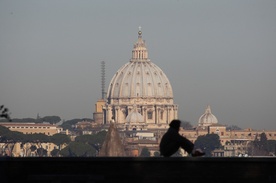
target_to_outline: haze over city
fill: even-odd
[[[37,114],[41,116],[57,115],[66,120],[78,118],[92,118],[96,101],[101,98],[101,61],[105,61],[106,79],[105,90],[107,90],[110,80],[119,68],[130,60],[133,45],[137,40],[138,27],[141,26],[143,38],[146,42],[150,60],[161,68],[169,79],[173,88],[174,98],[174,103],[179,105],[179,118],[196,125],[200,116],[204,113],[206,106],[210,105],[213,113],[218,119],[219,124],[236,125],[242,128],[265,129],[276,130],[276,49],[276,1],[264,0],[245,0],[219,1],[215,0],[201,1],[188,1],[182,0],[172,1],[158,0],[125,1],[121,0],[115,1],[100,0],[90,1],[75,1],[71,0],[49,1],[26,0],[22,1],[10,0],[0,0],[0,104],[10,109],[12,118],[36,118]]]

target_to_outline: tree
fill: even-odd
[[[261,133],[260,135],[260,139],[259,140],[256,135],[256,138],[252,143],[251,143],[249,148],[248,150],[250,155],[253,156],[268,156],[269,154],[269,148],[267,138],[265,133]]]
[[[56,149],[53,149],[50,153],[52,157],[59,157],[60,151],[61,150],[54,148]]]
[[[32,152],[36,150],[38,148],[34,145],[33,144],[30,148],[30,149]]]
[[[58,116],[46,116],[40,119],[45,122],[49,122],[51,124],[55,124],[61,121],[61,118]]]
[[[150,153],[148,149],[149,148],[144,147],[141,152],[140,155],[140,157],[150,157]]]
[[[33,134],[25,134],[23,139],[25,139],[21,141],[25,143],[27,142],[31,142],[35,143],[38,142],[45,143],[50,141],[50,137],[46,135],[43,133],[35,133]]]
[[[101,145],[104,141],[107,133],[107,131],[101,131],[93,135],[83,135],[76,137],[75,141],[76,140],[77,141],[86,142],[90,144],[95,144],[100,143]]]
[[[33,122],[33,123],[37,122],[37,120],[33,118],[23,118],[21,119],[17,118],[13,118],[12,121],[15,122],[19,122],[23,123],[28,122]]]
[[[0,136],[2,136],[11,131],[6,127],[1,125],[0,126]]]
[[[182,121],[181,123],[181,127],[183,127],[183,129],[188,130],[192,130],[193,128],[193,127],[190,122],[186,121]]]
[[[0,118],[4,118],[8,120],[8,121],[12,121],[11,120],[8,108],[4,107],[4,105],[1,105],[0,108]]]
[[[275,155],[276,157],[276,140],[267,140],[268,148],[268,152],[269,152]]]
[[[80,121],[82,121],[82,119],[71,119],[73,120],[69,120],[62,123],[61,126],[64,130],[69,129],[67,130],[72,131],[74,128],[75,124],[79,122]]]
[[[232,126],[228,126],[227,125],[226,130],[241,130],[241,128],[235,125],[230,125]]]
[[[198,137],[194,144],[195,145],[195,149],[198,148],[202,149],[206,154],[205,156],[207,156],[211,157],[212,155],[212,151],[216,149],[221,148],[221,144],[219,138],[220,137],[216,134],[207,134]]]
[[[65,134],[63,134],[57,133],[50,137],[50,141],[59,146],[65,144],[69,144],[69,143],[71,140],[69,136]]]
[[[87,157],[96,156],[96,150],[91,146],[87,144],[80,142],[70,142],[69,145],[60,151],[60,154],[66,157]]]
[[[20,142],[25,139],[25,135],[23,133],[14,131],[10,131],[2,135],[1,136],[1,142]]]
[[[75,140],[76,142],[80,142],[89,144],[90,145],[98,151],[99,151],[99,150],[103,143],[105,139],[107,132],[107,131],[102,130],[104,131],[101,131],[93,135],[81,135],[76,137]]]
[[[23,133],[14,131],[10,131],[7,127],[1,126],[0,127],[0,142],[20,142],[20,141],[25,139],[25,137]]]
[[[47,156],[47,150],[45,150],[45,149],[41,147],[42,148],[39,148],[36,150],[39,157],[43,157]]]

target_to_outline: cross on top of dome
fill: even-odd
[[[141,26],[139,26],[138,29],[139,29],[138,34],[140,37],[142,35]]]

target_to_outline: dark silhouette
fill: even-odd
[[[5,108],[4,105],[1,105],[0,108],[0,118],[5,118],[9,121],[11,121],[11,119],[9,115],[9,111],[8,108]]]
[[[160,143],[160,155],[165,157],[169,157],[176,153],[177,151],[180,147],[184,149],[190,155],[194,157],[198,156],[202,156],[206,154],[199,149],[194,149],[194,145],[191,141],[184,137],[179,134],[180,124],[181,126],[181,121],[179,120],[172,120],[169,126],[171,126],[170,127],[166,133],[163,136]]]

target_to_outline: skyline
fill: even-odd
[[[218,119],[219,124],[236,125],[242,128],[265,129],[275,130],[276,95],[276,35],[276,1],[264,1],[250,0],[240,1],[236,0],[230,1],[147,1],[72,1],[37,1],[33,0],[17,1],[1,0],[0,5],[0,105],[4,105],[11,111],[11,118],[20,118],[55,115],[67,120],[78,118],[93,118],[93,114],[97,100],[101,98],[101,62],[105,60],[105,91],[107,91],[109,83],[118,69],[130,60],[133,45],[137,40],[138,27],[142,26],[143,38],[146,42],[150,60],[163,70],[171,83],[174,95],[174,103],[179,105],[179,119],[191,122],[192,125],[196,125],[200,117],[205,111],[207,104],[211,106],[212,112]]]

